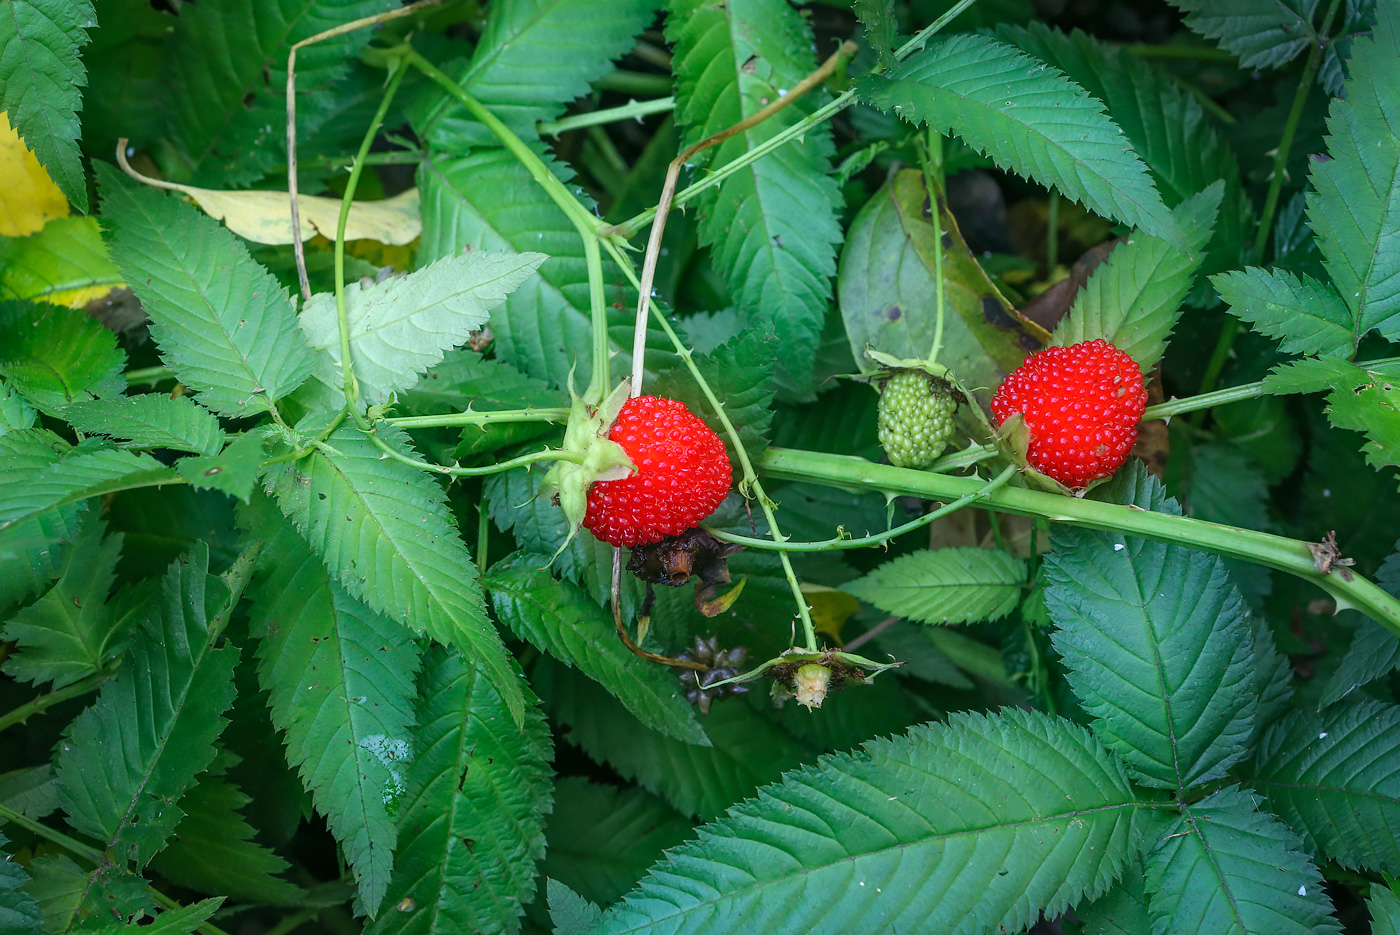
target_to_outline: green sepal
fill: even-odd
[[[576,394],[570,379],[571,413],[567,422],[562,451],[581,455],[581,461],[559,460],[546,475],[541,488],[542,493],[556,495],[569,524],[568,535],[556,553],[562,552],[579,529],[586,513],[588,491],[595,482],[617,480],[630,476],[637,469],[622,447],[607,437],[630,393],[630,380],[624,380],[595,408]]]

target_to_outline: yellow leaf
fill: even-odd
[[[49,220],[69,215],[69,203],[36,158],[9,123],[6,112],[0,112],[0,190],[0,236],[22,237],[40,230]]]
[[[841,590],[818,585],[803,583],[801,587],[804,597],[808,603],[814,628],[818,632],[830,637],[834,644],[840,645],[841,641],[840,633],[843,625],[859,608],[859,603],[855,598]]]
[[[254,190],[233,191],[204,189],[146,177],[132,168],[118,150],[118,163],[128,175],[150,186],[181,192],[189,197],[214,219],[223,221],[230,230],[250,241],[266,244],[289,244],[293,242],[289,195],[285,192]],[[415,187],[386,200],[353,203],[347,219],[345,240],[371,240],[394,245],[408,244],[419,236],[422,228],[418,191]],[[340,199],[315,196],[298,196],[300,239],[306,242],[318,233],[334,240],[341,206]]]

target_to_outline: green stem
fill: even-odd
[[[393,61],[388,84],[351,167],[341,204],[337,227],[334,249],[335,292],[344,396],[351,415],[362,429],[369,429],[368,421],[359,410],[359,390],[353,366],[349,325],[345,301],[344,280],[345,231],[354,196],[370,149],[407,70],[407,63],[402,57]]]
[[[23,828],[40,837],[97,866],[102,866],[107,863],[105,855],[99,850],[7,807],[0,804],[0,822],[7,822]]]
[[[472,116],[488,128],[501,143],[527,170],[575,227],[583,241],[586,265],[588,270],[593,354],[591,380],[583,399],[596,404],[601,401],[609,387],[609,360],[611,347],[607,331],[606,305],[600,253],[598,242],[600,235],[606,236],[604,223],[581,204],[578,200],[550,170],[540,157],[510,129],[441,70],[410,48],[404,52],[406,62],[417,68],[467,109]]]
[[[929,129],[924,153],[923,166],[925,185],[930,201],[930,213],[934,236],[935,328],[933,342],[927,358],[930,364],[936,364],[942,348],[945,322],[945,285],[943,269],[944,254],[939,193],[944,192],[942,137],[934,129]]]
[[[14,725],[24,723],[28,718],[43,713],[52,706],[95,690],[112,674],[104,669],[81,680],[39,696],[0,717],[0,732]]]
[[[592,82],[596,89],[636,95],[665,95],[673,90],[673,78],[668,75],[642,73],[617,69]]]
[[[1232,63],[1236,62],[1236,57],[1233,53],[1214,47],[1200,46],[1131,44],[1124,46],[1125,50],[1140,58],[1168,58],[1201,60]]]
[[[752,549],[797,552],[819,552],[860,548],[881,545],[896,537],[916,530],[984,498],[989,493],[1003,486],[1017,471],[1016,466],[1007,466],[1002,472],[979,488],[914,520],[881,533],[855,538],[839,537],[827,540],[811,542],[778,542],[732,534],[721,530],[707,529],[710,534],[723,541],[739,544]]]
[[[254,539],[242,552],[220,578],[229,591],[228,600],[224,608],[210,621],[209,628],[211,639],[216,638],[227,624],[255,570],[257,562],[264,549],[264,540]]]
[[[465,468],[454,465],[441,465],[414,458],[400,452],[382,440],[372,429],[365,436],[389,458],[419,469],[454,477],[472,477],[504,472],[514,468],[544,461],[568,461],[574,463],[584,463],[585,453],[548,449],[519,456],[515,458],[479,467]]]
[[[1087,528],[1114,531],[1203,550],[1284,571],[1320,587],[1337,600],[1339,609],[1356,608],[1400,636],[1400,601],[1371,582],[1343,568],[1329,574],[1320,573],[1308,543],[1253,530],[1227,526],[1196,519],[1021,488],[1003,487],[984,496],[985,507],[1000,512],[1030,516]],[[876,490],[888,495],[907,495],[946,500],[963,496],[977,489],[978,480],[875,464],[860,458],[769,447],[760,464],[765,474],[774,478]]]
[[[625,105],[579,114],[553,121],[543,121],[538,124],[539,134],[557,137],[567,131],[633,119],[638,120],[646,116],[672,111],[675,107],[675,97],[668,97],[639,101],[632,101]]]
[[[406,429],[484,425],[495,423],[566,422],[570,413],[569,408],[539,408],[537,409],[480,411],[474,411],[437,415],[388,417],[384,421]]]
[[[124,376],[129,386],[155,384],[162,381],[175,378],[175,372],[166,366],[153,367],[136,369],[127,371]]]

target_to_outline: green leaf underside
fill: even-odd
[[[1329,159],[1313,161],[1310,179],[1314,190],[1308,194],[1308,220],[1316,236],[1329,275],[1352,314],[1357,337],[1374,328],[1391,341],[1400,338],[1400,105],[1400,72],[1394,65],[1400,57],[1400,10],[1391,3],[1377,4],[1377,21],[1369,37],[1356,38],[1348,65],[1351,75],[1343,87],[1343,97],[1333,99],[1327,122]]]
[[[478,575],[447,508],[442,488],[425,472],[386,457],[353,426],[344,425],[329,436],[325,444],[306,457],[268,472],[268,481],[280,505],[346,588],[376,611],[405,626],[460,649],[493,680],[517,719],[523,715],[523,700],[518,680],[507,664],[504,645],[486,617]],[[411,450],[402,431],[382,424],[377,429],[383,442],[403,453]]]
[[[99,163],[97,167],[111,256],[150,316],[152,333],[165,361],[185,383],[199,392],[199,402],[221,414],[236,417],[257,414],[296,388],[312,370],[313,356],[300,334],[290,296],[271,274],[254,262],[239,239],[199,209],[125,178],[115,169]]]
[[[65,855],[47,855],[34,858],[29,868],[34,879],[27,889],[35,898],[44,917],[46,935],[52,935],[107,922],[115,918],[128,919],[139,913],[154,915],[154,901],[145,880],[120,868],[100,867],[85,871]]]
[[[37,902],[24,888],[30,882],[30,874],[4,848],[9,840],[0,832],[0,931],[8,935],[40,935],[44,919]]]
[[[1144,372],[1149,374],[1166,350],[1168,338],[1180,314],[1180,306],[1201,263],[1219,208],[1223,185],[1217,184],[1182,202],[1173,214],[1190,250],[1184,253],[1160,238],[1137,233],[1113,249],[1107,260],[1095,269],[1085,286],[1077,293],[1070,312],[1055,329],[1053,343],[1064,347],[1101,337],[1132,357]]]
[[[208,455],[216,454],[223,447],[224,433],[215,416],[188,397],[170,397],[164,394],[151,394],[76,403],[64,409],[63,415],[73,427],[87,434],[98,434],[129,440],[134,448],[162,448]]]
[[[461,86],[520,136],[528,140],[537,136],[536,123],[560,117],[570,102],[588,92],[591,83],[612,70],[612,62],[634,48],[637,34],[652,23],[660,0],[510,0],[494,5],[468,67],[457,77]],[[452,145],[498,146],[492,133],[467,118],[464,107],[440,104],[433,118],[450,137]]]
[[[960,934],[998,929],[1017,931],[1033,923],[1041,911],[1051,918],[1081,899],[1103,893],[1136,845],[1135,820],[1139,806],[1122,768],[1085,729],[1036,713],[1009,709],[993,716],[954,714],[945,725],[916,728],[903,737],[869,742],[857,755],[839,755],[790,774],[700,831],[699,841],[673,849],[641,884],[588,931],[592,935],[638,932],[775,933],[931,930]]]
[[[1324,688],[1321,703],[1324,708],[1358,688],[1400,667],[1400,637],[1373,621],[1365,618],[1353,637],[1351,646]],[[1376,580],[1390,595],[1400,594],[1400,542],[1396,542],[1396,548],[1377,572]]]
[[[939,132],[956,134],[1003,167],[1058,190],[1100,215],[1128,224],[1184,250],[1185,239],[1154,187],[1144,165],[1102,105],[1052,67],[1035,61],[1011,46],[983,36],[952,36],[907,59],[890,77],[869,75],[855,81],[864,101],[915,122],[926,123]]]
[[[629,891],[666,849],[678,844],[691,834],[692,823],[660,799],[640,789],[599,785],[578,777],[564,777],[555,784],[555,806],[546,828],[548,847],[540,870],[544,877],[562,882],[591,902],[608,905]]]
[[[555,579],[547,569],[518,564],[494,568],[486,582],[497,617],[518,636],[601,684],[647,727],[687,743],[708,745],[709,741],[690,704],[684,698],[674,672],[637,658],[617,639],[608,613],[580,588]]]
[[[18,613],[7,622],[0,637],[18,644],[4,664],[4,673],[20,680],[38,683],[51,681],[56,690],[95,673],[121,653],[125,637],[106,602],[123,542],[120,532],[104,539],[105,524],[97,516],[91,514],[67,555],[60,580],[41,599]]]
[[[194,184],[214,188],[242,187],[286,159],[286,85],[288,54],[293,43],[340,25],[393,8],[394,0],[264,0],[244,5],[205,4],[180,13],[167,46],[160,86],[165,99],[170,129],[178,148],[167,156],[167,173],[189,178]],[[297,129],[304,142],[335,108],[334,84],[346,75],[351,62],[372,37],[370,29],[359,29],[302,48],[297,55]]]
[[[551,737],[537,702],[530,696],[523,730],[518,726],[490,682],[452,650],[430,649],[420,683],[417,728],[414,733],[415,759],[406,776],[407,790],[400,805],[396,866],[386,905],[401,907],[384,913],[367,931],[371,935],[435,935],[439,933],[479,932],[488,935],[517,932],[522,904],[530,900],[536,888],[536,863],[544,854],[543,824],[552,802]]]
[[[465,342],[472,331],[481,329],[494,309],[548,258],[542,253],[472,253],[443,258],[408,275],[346,290],[345,305],[355,375],[364,404],[381,405],[395,392],[414,385],[419,374],[441,361],[444,352]],[[318,294],[305,304],[299,323],[321,364],[318,376],[338,389],[341,385],[340,339],[336,303],[332,294]]]
[[[11,0],[0,7],[0,110],[8,111],[8,119],[68,199],[85,213],[88,209],[87,189],[78,144],[80,133],[79,116],[87,73],[79,53],[88,40],[87,30],[98,25],[91,0]]]
[[[1360,339],[1357,319],[1334,289],[1304,274],[1296,274],[1284,269],[1250,268],[1216,275],[1211,281],[1234,315],[1251,324],[1255,331],[1280,339],[1280,351],[1293,354],[1336,354],[1350,356]]]
[[[210,628],[213,617],[227,611],[228,592],[223,583],[207,574],[208,549],[200,543],[190,555],[173,563],[163,579],[160,599],[135,637],[124,667],[102,690],[95,703],[76,720],[57,760],[60,800],[72,827],[112,848],[117,860],[143,866],[161,849],[184,813],[175,804],[214,758],[214,742],[227,724],[222,715],[234,698],[232,675],[239,651],[230,644],[216,649]]]
[[[624,777],[661,796],[684,814],[710,818],[810,757],[810,748],[783,732],[740,699],[717,703],[705,717],[704,728],[713,746],[705,747],[682,742],[646,728],[600,685],[546,656],[533,665],[530,677],[552,717],[570,728],[565,737],[599,763],[606,763]]]
[[[1292,60],[1305,48],[1313,32],[1311,21],[1318,5],[1317,0],[1237,0],[1226,5],[1210,0],[1171,0],[1174,6],[1187,13],[1186,24],[1201,35],[1217,41],[1221,47],[1237,55],[1243,68],[1277,68]]]
[[[954,547],[918,551],[887,562],[866,576],[843,585],[843,589],[885,612],[925,623],[964,623],[1000,619],[1019,604],[1026,573],[1024,560],[1002,551],[967,547]]]
[[[253,840],[254,830],[239,812],[253,800],[230,782],[206,776],[179,801],[185,815],[177,826],[169,846],[154,858],[153,868],[163,876],[178,885],[208,894],[222,894],[259,903],[293,905],[301,903],[306,896],[300,889],[279,877],[289,866],[286,861]]]
[[[836,269],[836,246],[842,238],[838,216],[842,196],[830,174],[834,150],[830,127],[824,123],[809,128],[801,140],[789,143],[743,169],[700,197],[700,242],[712,247],[712,257],[740,311],[759,327],[773,329],[785,351],[777,360],[780,386],[801,397],[813,394],[812,363],[831,296],[831,278]],[[675,46],[677,121],[684,129],[683,144],[694,144],[758,112],[808,75],[817,64],[810,26],[785,0],[733,0],[722,4],[704,0],[672,0],[666,36]],[[799,121],[827,99],[818,89],[760,124],[695,157],[696,164],[715,170]]]
[[[120,274],[110,261],[96,219],[89,217],[62,217],[49,220],[42,229],[29,236],[0,239],[0,299],[21,299],[41,301],[64,292],[100,286],[115,286],[121,283]]]
[[[1303,837],[1312,852],[1319,853],[1349,869],[1375,869],[1394,876],[1400,869],[1400,759],[1400,708],[1366,700],[1334,706],[1322,712],[1296,712],[1269,730],[1259,744],[1253,786],[1269,800],[1270,807]]]
[[[1256,797],[1234,785],[1182,810],[1183,814],[1163,828],[1145,859],[1153,931],[1207,935],[1321,935],[1340,932],[1318,871],[1302,851],[1297,837],[1272,815],[1258,810]]]
[[[1048,609],[1057,628],[1051,637],[1068,670],[1067,677],[1107,746],[1121,755],[1146,786],[1184,788],[1224,776],[1226,768],[1244,756],[1256,705],[1253,689],[1251,629],[1243,602],[1220,559],[1200,552],[1111,533],[1056,527],[1046,564]],[[1136,462],[1103,488],[1107,500],[1178,515],[1180,507],[1166,497],[1159,481]]]
[[[254,508],[255,530],[268,540],[252,590],[254,628],[261,636],[258,648],[260,681],[269,692],[273,723],[287,735],[288,757],[341,846],[356,878],[361,902],[371,914],[377,909],[389,883],[396,834],[392,808],[404,793],[404,771],[411,755],[414,679],[419,666],[418,650],[408,631],[352,597],[322,563],[289,522],[278,518],[264,501]]]
[[[114,334],[80,310],[52,305],[0,300],[0,373],[24,396],[39,409],[55,409],[71,402],[120,394],[126,387],[121,373],[126,365],[126,355],[119,348]]]

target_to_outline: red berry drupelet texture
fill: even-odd
[[[1081,488],[1094,480],[1111,476],[1125,461],[1137,437],[1137,429],[1146,405],[1147,396],[1139,366],[1129,355],[1100,338],[1066,347],[1050,347],[1031,356],[1002,382],[991,404],[998,426],[1015,413],[1022,413],[1030,433],[1027,457],[1032,466],[1070,488]]]
[[[724,444],[714,432],[679,401],[643,395],[626,401],[608,436],[620,445],[638,468],[637,473],[619,480],[598,482],[590,489],[583,523],[597,538],[619,547],[655,542],[690,529],[711,513],[730,491],[732,475]]]

